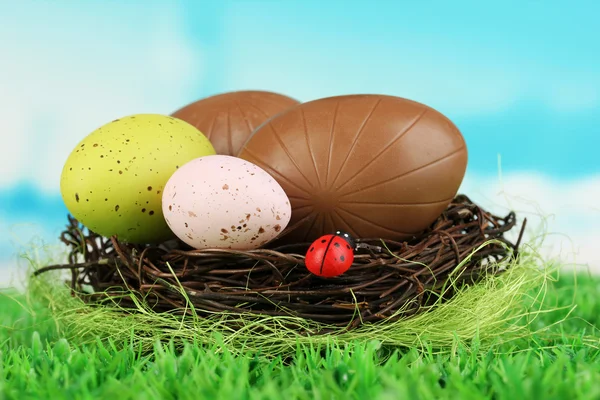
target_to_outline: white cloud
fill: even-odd
[[[597,250],[600,240],[600,175],[593,176],[573,181],[566,181],[532,173],[513,173],[506,176],[467,176],[461,188],[461,192],[467,194],[471,199],[495,214],[503,215],[512,210],[516,211],[520,223],[524,217],[528,218],[526,236],[529,240],[541,234],[547,234],[542,243],[541,253],[548,258],[556,258],[572,267],[576,266],[587,268],[596,273],[600,273],[600,254]],[[519,230],[515,229],[509,237],[515,238]]]
[[[190,90],[201,80],[202,63],[201,56],[181,31],[181,16],[170,1],[160,6],[145,7],[113,3],[108,8],[92,4],[67,6],[63,3],[37,3],[10,8],[0,16],[0,36],[15,39],[0,41],[0,52],[3,56],[0,66],[0,186],[9,185],[24,179],[32,180],[45,190],[57,193],[62,165],[77,142],[103,124],[121,116],[143,112],[169,113],[185,104],[189,99]]]
[[[59,257],[57,252],[51,257],[41,257],[37,254],[33,253],[27,256],[30,258],[20,257],[14,257],[8,260],[0,260],[0,290],[8,288],[14,288],[20,290],[25,288],[29,279],[29,274],[39,267],[63,263],[66,257],[63,255]],[[71,275],[69,270],[54,271],[53,278],[56,277],[61,281],[65,281],[69,279]]]
[[[59,236],[63,227],[59,226],[52,227],[37,223],[12,223],[0,218],[0,230],[1,234],[0,251],[0,289],[12,286],[21,288],[27,273],[30,272],[30,260],[36,266],[60,262],[65,260],[67,249],[59,240]]]
[[[15,288],[22,289],[24,286],[22,282],[24,281],[24,274],[22,269],[17,266],[16,262],[12,261],[4,261],[0,263],[0,290],[7,288]]]
[[[8,288],[13,288],[21,290],[24,289],[27,281],[27,274],[30,270],[28,261],[23,259],[19,259],[15,257],[14,259],[0,261],[0,290]]]

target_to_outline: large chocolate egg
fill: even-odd
[[[445,209],[457,193],[467,167],[467,151],[464,139],[457,127],[441,113],[425,105],[402,98],[382,95],[347,95],[320,99],[298,105],[271,119],[253,133],[238,155],[259,166],[271,174],[285,190],[292,204],[291,232],[282,238],[282,242],[310,242],[322,235],[341,229],[361,238],[405,239],[427,228]]]
[[[237,91],[217,95],[202,99],[188,105],[174,112],[172,116],[185,121],[199,129],[210,141],[218,154],[225,155],[237,156],[239,150],[254,130],[265,121],[275,115],[299,103],[297,100],[280,94],[264,91]]]

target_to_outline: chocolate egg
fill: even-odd
[[[264,91],[236,91],[213,96],[199,100],[180,109],[171,115],[193,125],[208,137],[218,154],[236,156],[240,149],[255,129],[268,119],[299,103],[297,100],[280,94]]]
[[[467,164],[467,151],[464,139],[457,127],[441,113],[425,105],[402,98],[382,95],[348,95],[320,99],[298,105],[271,119],[254,132],[238,155],[262,168],[277,180],[286,192],[292,204],[292,218],[289,224],[290,232],[282,238],[283,242],[311,242],[322,235],[342,229],[359,238],[379,238],[402,240],[426,229],[445,209],[456,194],[464,176]]]

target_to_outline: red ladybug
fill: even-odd
[[[306,254],[305,261],[305,265],[310,272],[318,276],[327,278],[337,276],[342,274],[348,270],[352,264],[354,259],[354,250],[356,246],[354,239],[347,233],[338,230],[335,234],[325,235],[313,242]]]

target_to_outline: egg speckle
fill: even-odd
[[[141,114],[117,119],[99,128],[81,141],[67,159],[61,175],[61,194],[69,212],[89,229],[103,236],[117,235],[119,240],[132,243],[156,243],[174,237],[162,214],[162,188],[179,165],[205,155],[215,154],[214,149],[206,137],[192,125],[168,116],[152,114]]]
[[[281,187],[268,173],[252,163],[235,157],[223,155],[210,155],[195,159],[181,166],[171,177],[165,186],[163,193],[163,212],[168,225],[180,239],[195,248],[222,248],[244,250],[257,248],[275,239],[289,222],[291,214],[289,199]],[[268,213],[261,213],[264,209],[272,211]]]

